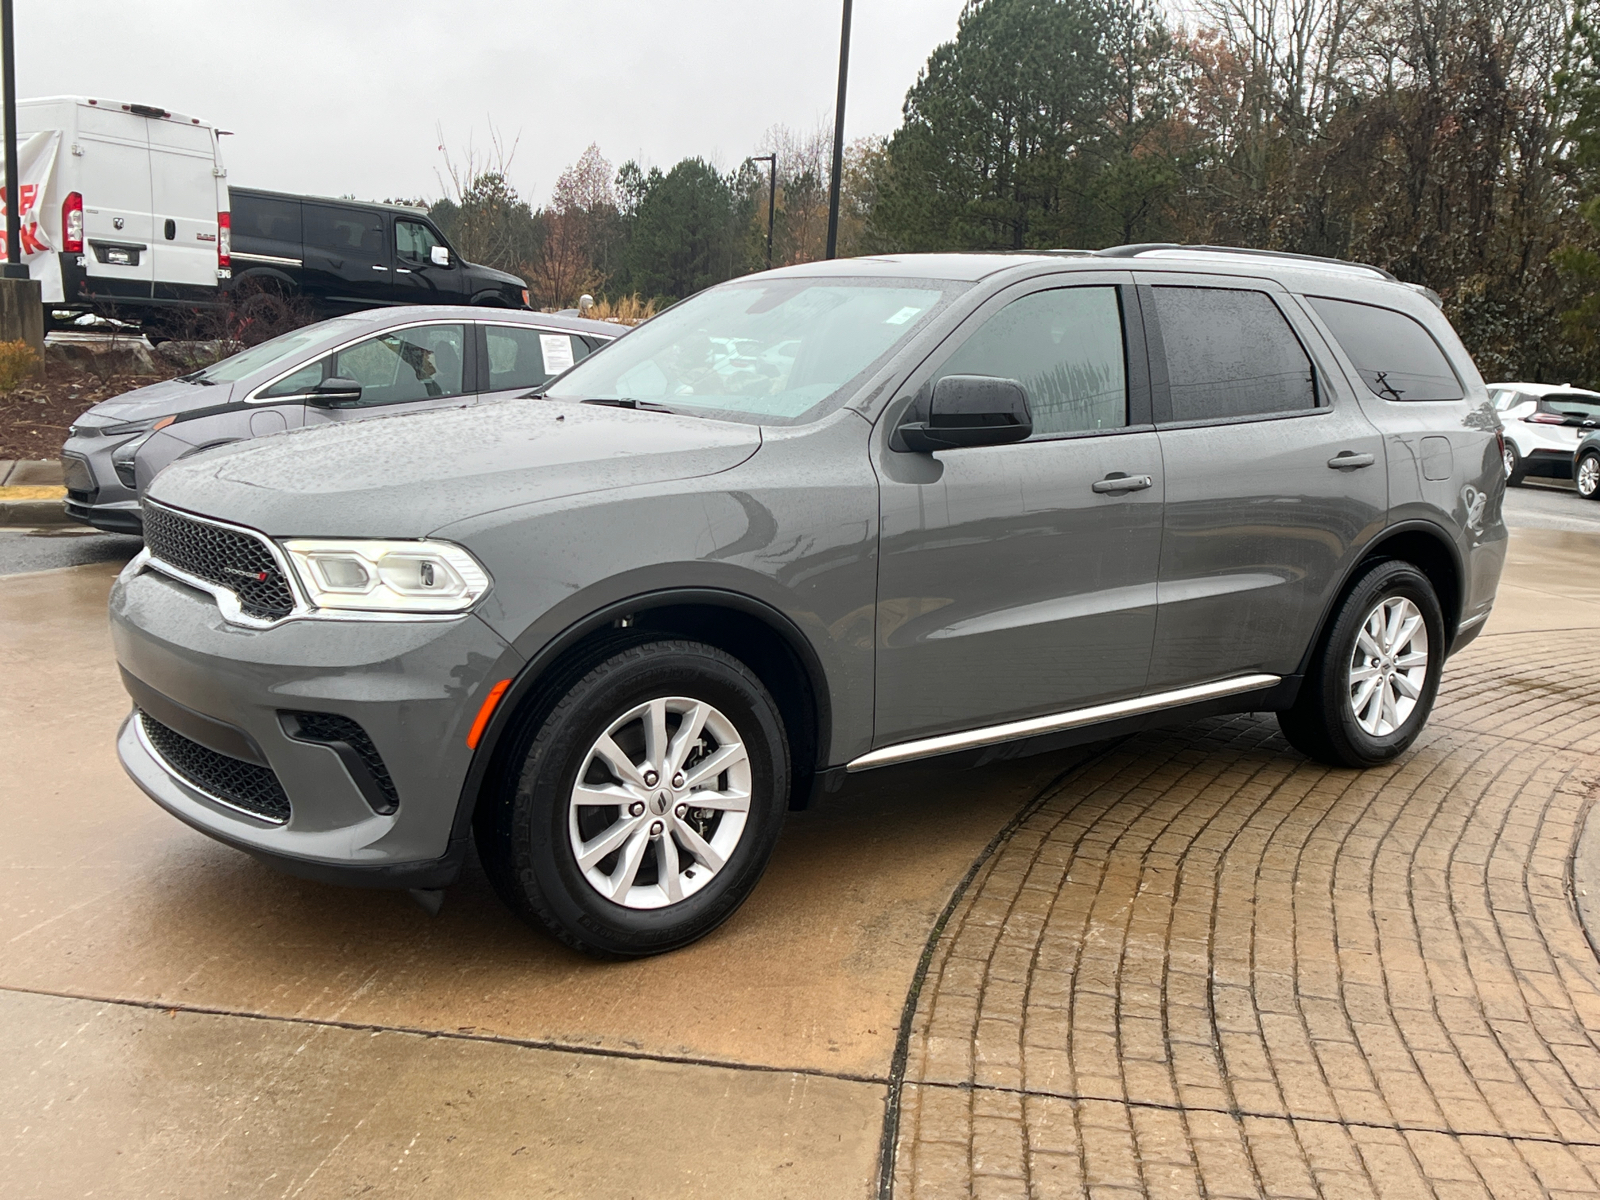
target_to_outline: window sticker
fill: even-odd
[[[902,308],[886,319],[885,323],[892,325],[904,325],[923,311],[921,307],[908,306]]]
[[[571,368],[575,361],[570,337],[565,335],[540,334],[540,340],[545,372],[550,376],[558,375]]]

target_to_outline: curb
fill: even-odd
[[[75,526],[80,524],[67,515],[63,501],[59,499],[22,500],[0,501],[0,527],[52,527]]]

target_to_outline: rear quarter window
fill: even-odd
[[[232,197],[231,227],[235,237],[294,244],[301,243],[301,211],[299,202],[274,198],[256,197],[235,193]]]
[[[1440,346],[1422,324],[1401,312],[1373,305],[1324,297],[1307,296],[1306,300],[1324,321],[1370,391],[1381,398],[1394,401],[1450,401],[1464,399],[1464,388]]]

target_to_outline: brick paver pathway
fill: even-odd
[[[1486,636],[1449,665],[1439,705],[1420,743],[1392,767],[1365,772],[1324,769],[1288,750],[1270,717],[1234,717],[1132,739],[1048,796],[982,868],[936,945],[912,1028],[893,1176],[895,1197],[1440,1197],[1600,1196],[1600,968],[1571,901],[1569,856],[1600,777],[1600,651],[1591,632]]]

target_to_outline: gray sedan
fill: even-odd
[[[94,406],[75,421],[62,453],[69,517],[108,531],[141,533],[139,498],[157,473],[171,462],[203,449],[303,427],[344,423],[421,408],[470,406],[486,399],[521,396],[542,385],[623,332],[625,327],[560,315],[504,310],[464,313],[460,307],[404,306],[359,312],[295,330],[188,375],[135,390]]]

